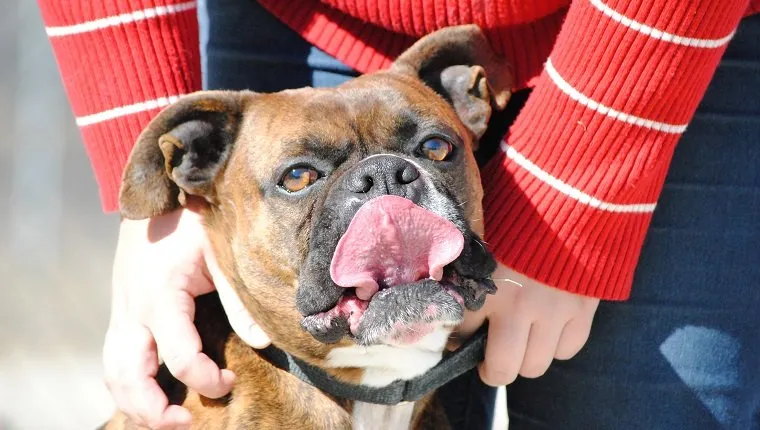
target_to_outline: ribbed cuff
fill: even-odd
[[[136,139],[142,130],[162,108],[182,95],[201,89],[198,32],[195,4],[191,2],[173,1],[141,1],[115,0],[92,2],[83,0],[64,2],[40,0],[39,3],[67,94],[98,182],[103,209],[107,212],[118,211],[118,195],[124,166]]]

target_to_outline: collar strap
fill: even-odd
[[[338,380],[321,368],[311,365],[272,345],[259,351],[264,358],[277,367],[295,376],[301,380],[333,396],[362,402],[387,405],[393,405],[403,402],[413,402],[418,400],[422,397],[475,367],[483,360],[486,340],[487,326],[484,326],[454,352],[444,352],[444,356],[438,364],[423,374],[411,380],[397,380],[384,387],[370,387],[342,382]]]

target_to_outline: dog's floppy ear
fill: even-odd
[[[129,219],[143,219],[166,213],[183,205],[188,194],[198,196],[213,203],[215,198],[214,182],[226,163],[238,131],[245,96],[241,93],[218,91],[196,93],[182,98],[159,113],[140,135],[131,153],[123,175],[119,199],[122,216]]]
[[[510,97],[513,84],[513,77],[509,63],[494,52],[479,27],[475,25],[465,25],[441,29],[422,38],[399,56],[392,66],[391,70],[416,76],[449,101],[462,121],[472,133],[476,142],[485,132],[493,109],[503,110]]]

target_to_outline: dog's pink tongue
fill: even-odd
[[[331,264],[331,277],[337,285],[348,288],[356,287],[356,297],[367,301],[379,290],[379,285],[392,286],[413,282],[427,277],[440,281],[443,275],[443,267],[459,257],[464,245],[464,237],[453,223],[417,205],[405,198],[394,196],[382,196],[369,201],[358,210],[336,248]]]

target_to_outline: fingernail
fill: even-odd
[[[177,407],[172,409],[172,420],[174,424],[172,428],[177,429],[190,429],[192,422],[192,415],[186,408]]]
[[[271,342],[270,338],[264,332],[258,325],[252,325],[249,330],[249,338],[251,346],[258,349],[266,348]]]
[[[515,379],[508,374],[508,373],[488,368],[484,363],[479,368],[479,374],[482,381],[488,385],[493,387],[497,387],[510,384]]]
[[[222,369],[221,372],[221,378],[223,382],[226,386],[232,386],[236,380],[236,376],[234,372],[228,369]]]

